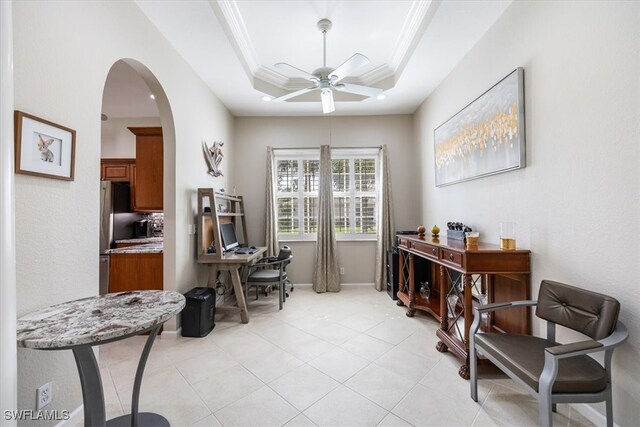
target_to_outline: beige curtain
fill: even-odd
[[[313,282],[313,288],[317,293],[330,292],[340,292],[340,287],[337,257],[337,252],[334,225],[332,178],[332,168],[330,147],[326,145],[321,146],[320,163],[319,199],[318,216],[318,225],[316,249],[317,254]]]
[[[375,282],[376,289],[379,291],[385,290],[387,277],[386,264],[387,251],[393,246],[395,234],[391,184],[387,155],[387,147],[383,144],[380,154],[381,181],[380,204],[378,211],[379,215],[378,221],[379,227],[378,226],[376,253]]]
[[[268,146],[267,151],[266,176],[266,192],[265,209],[266,213],[265,218],[265,244],[267,248],[266,256],[276,256],[279,251],[279,244],[277,232],[277,216],[276,212],[277,206],[275,194],[274,156],[272,147]]]

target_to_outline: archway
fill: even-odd
[[[169,101],[162,85],[150,69],[136,59],[124,58],[111,65],[110,72],[116,67],[126,64],[144,83],[148,89],[148,96],[153,95],[162,130],[163,150],[163,176],[162,180],[163,186],[163,213],[164,217],[163,242],[163,270],[162,274],[164,290],[176,290],[176,233],[175,220],[176,216],[175,177],[175,131],[173,115]],[[171,320],[165,324],[165,333],[177,330],[175,320]],[[109,77],[105,81],[105,89],[106,91]],[[103,92],[103,102],[106,97]]]

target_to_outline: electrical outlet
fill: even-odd
[[[340,267],[339,272],[340,275],[344,275],[345,273],[345,267]]]
[[[188,224],[188,235],[194,235],[196,232],[196,225],[194,224]]]
[[[51,382],[50,382],[43,385],[37,389],[36,410],[39,410],[49,404],[52,400],[52,386]]]

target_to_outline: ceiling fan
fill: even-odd
[[[304,78],[313,83],[313,86],[292,92],[283,96],[273,99],[274,102],[283,101],[314,91],[320,91],[323,111],[324,114],[332,113],[335,109],[333,94],[333,90],[361,95],[368,97],[381,95],[383,90],[378,88],[347,83],[341,83],[342,80],[360,67],[369,63],[369,59],[360,53],[356,53],[337,68],[335,69],[326,66],[326,34],[332,26],[332,22],[328,19],[322,19],[316,23],[323,35],[323,66],[317,69],[313,73],[309,73],[286,63],[278,63],[274,65],[281,70],[285,71],[292,76]]]

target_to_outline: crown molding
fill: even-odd
[[[217,17],[243,66],[248,73],[251,80],[260,67],[256,52],[251,41],[242,17],[235,0],[210,0],[209,3]]]
[[[388,65],[395,75],[401,69],[415,49],[435,12],[442,2],[441,0],[432,0],[427,2],[417,1],[413,2],[397,41],[395,45],[396,47],[389,58]]]
[[[308,85],[309,81],[302,79],[292,79],[285,76],[271,69],[264,66],[260,66],[256,71],[252,77],[256,79],[260,79],[265,81],[273,85],[283,89],[290,89],[302,86],[296,81],[305,81]]]
[[[365,73],[360,76],[361,84],[368,86],[374,85],[377,83],[390,77],[394,77],[394,70],[387,64],[383,64]],[[383,88],[384,90],[389,89],[394,86]]]

